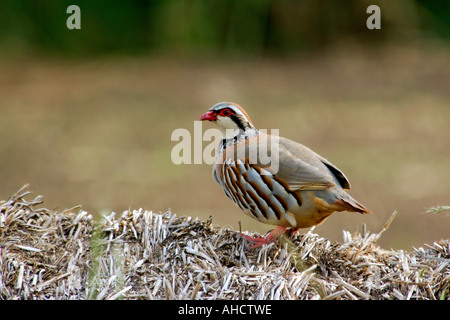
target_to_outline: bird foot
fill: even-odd
[[[273,230],[267,235],[264,238],[263,236],[257,237],[253,237],[240,233],[240,236],[252,243],[254,244],[250,246],[250,248],[254,248],[261,247],[264,245],[272,243],[279,237],[284,234],[288,231],[287,227],[281,226],[279,226]]]

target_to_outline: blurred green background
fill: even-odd
[[[213,181],[209,165],[174,165],[171,161],[172,131],[183,127],[193,132],[193,121],[218,101],[234,101],[244,106],[258,128],[280,129],[280,135],[302,143],[329,159],[346,173],[352,184],[351,194],[374,212],[370,216],[338,212],[314,230],[322,236],[341,241],[342,230],[361,231],[363,223],[371,232],[378,232],[395,209],[400,213],[379,242],[383,247],[408,249],[449,237],[449,213],[431,214],[425,212],[431,207],[450,204],[450,46],[450,2],[433,0],[364,1],[360,0],[215,0],[59,1],[49,0],[1,0],[0,6],[0,199],[5,200],[27,182],[35,193],[44,195],[45,206],[59,210],[80,204],[92,214],[141,208],[164,212],[170,209],[179,215],[190,215],[206,219],[212,214],[215,225],[237,227],[240,220],[243,229],[264,232],[272,228],[247,218],[223,193]],[[366,29],[367,7],[374,4],[381,8],[381,30]],[[66,7],[74,4],[81,8],[81,30],[68,30]],[[205,129],[213,126],[204,122]]]

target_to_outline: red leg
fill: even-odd
[[[250,248],[260,247],[266,244],[269,244],[273,242],[280,236],[284,234],[288,231],[286,226],[278,226],[266,236],[264,237],[260,237],[256,238],[248,236],[249,235],[240,234],[242,237],[251,242],[254,243]]]
[[[298,228],[291,228],[289,232],[289,235],[292,237],[294,237],[300,229],[301,228],[296,227]]]

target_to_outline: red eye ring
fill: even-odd
[[[231,115],[232,114],[234,113],[228,108],[221,110],[219,114],[221,116],[227,117]]]

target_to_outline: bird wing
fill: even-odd
[[[281,138],[279,142],[279,168],[276,177],[283,180],[288,184],[291,191],[296,190],[326,190],[335,186],[336,185],[333,181],[333,177],[330,172],[315,154],[309,149],[300,144],[294,142],[287,139]]]
[[[306,147],[300,144],[285,138],[259,133],[258,135],[242,140],[237,143],[229,150],[235,159],[240,159],[244,162],[249,162],[257,166],[265,169],[278,179],[280,179],[285,182],[291,191],[300,190],[326,190],[335,186],[334,178],[330,170],[321,161],[315,153]]]
[[[223,160],[228,159],[230,156],[235,159],[241,159],[244,163],[249,162],[257,166],[265,169],[277,178],[283,180],[288,186],[291,191],[300,190],[326,190],[337,185],[347,189],[350,187],[348,180],[342,172],[330,162],[302,144],[293,141],[285,138],[259,133],[258,135],[239,141],[231,147],[227,148],[229,152],[227,156],[223,155]],[[271,159],[269,163],[261,157],[265,155]]]
[[[316,154],[319,159],[331,172],[335,178],[339,183],[343,189],[347,190],[351,190],[351,185],[348,179],[342,171],[333,164],[326,159],[321,156],[317,154]]]

